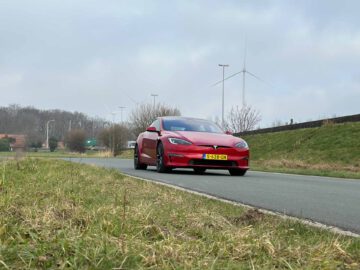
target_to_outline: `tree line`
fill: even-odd
[[[55,120],[49,123],[49,136],[56,138],[59,140],[64,140],[67,133],[71,130],[82,129],[88,137],[96,138],[105,127],[109,125],[109,122],[100,118],[92,118],[80,112],[71,112],[60,110],[42,110],[31,107],[23,107],[15,104],[4,107],[0,107],[0,133],[11,134],[23,134],[27,135],[27,140],[29,144],[43,142],[46,140],[46,125],[49,120]]]
[[[115,154],[125,147],[127,140],[135,140],[139,133],[143,131],[159,116],[176,116],[181,115],[179,109],[159,103],[155,106],[148,104],[142,104],[135,108],[130,114],[130,122],[120,123],[113,123],[100,118],[93,118],[78,112],[71,112],[60,110],[40,110],[33,107],[24,107],[17,105],[10,105],[6,107],[0,107],[0,133],[9,134],[23,134],[27,136],[27,143],[29,148],[40,148],[46,140],[46,125],[49,124],[49,146],[55,146],[57,141],[64,141],[70,150],[81,152],[85,151],[85,139],[93,138],[98,140],[98,144],[107,147]],[[4,148],[8,147],[10,142],[4,140]]]
[[[67,146],[72,150],[80,152],[85,151],[85,140],[92,138],[96,138],[100,145],[107,147],[114,154],[118,153],[125,147],[127,140],[135,140],[139,133],[143,132],[157,117],[164,116],[180,116],[181,112],[178,108],[159,103],[155,105],[149,104],[141,104],[132,110],[129,117],[129,122],[121,123],[112,123],[100,118],[93,118],[79,112],[71,112],[60,110],[40,110],[33,107],[22,107],[18,105],[10,105],[6,107],[0,107],[0,133],[11,134],[25,134],[27,137],[27,145],[33,148],[40,148],[43,143],[46,139],[46,125],[49,124],[49,146],[55,147],[58,141],[64,141]],[[236,132],[240,132],[254,129],[261,119],[260,113],[247,105],[241,108],[237,107],[232,108],[224,124],[224,129]]]

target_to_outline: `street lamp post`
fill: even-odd
[[[155,100],[157,96],[158,98],[158,94],[152,94],[150,95],[154,98],[154,102],[153,105],[155,109]]]
[[[112,113],[112,125],[111,125],[113,130],[112,131],[112,139],[111,150],[114,157],[115,155],[115,120],[116,112],[112,112],[111,115]]]
[[[224,81],[225,67],[229,67],[229,65],[227,64],[219,64],[220,67],[222,67],[223,71],[222,89],[222,127],[224,130]]]
[[[123,109],[127,108],[123,106],[119,106],[121,114],[121,123],[123,123]]]
[[[47,120],[46,127],[46,147],[48,150],[49,146],[49,123],[51,122],[55,122],[55,120],[49,120],[48,122]]]

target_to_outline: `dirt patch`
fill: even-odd
[[[257,209],[250,209],[247,211],[242,215],[238,217],[229,217],[227,218],[230,223],[237,225],[243,225],[247,226],[250,225],[254,225],[264,219],[265,215],[262,213]]]

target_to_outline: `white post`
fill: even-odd
[[[46,149],[49,149],[49,123],[51,122],[55,122],[55,120],[49,120],[48,122],[47,120],[46,127]]]
[[[245,96],[245,76],[246,78],[245,74],[246,70],[244,66],[243,75],[243,90],[242,97],[243,109],[246,105]]]
[[[223,130],[224,128],[224,83],[225,77],[224,79],[225,75],[224,77],[225,71],[224,72],[225,68],[226,67],[230,66],[226,64],[227,65],[223,64],[219,64],[219,66],[221,66],[223,70],[223,74],[222,87],[222,125],[221,123]]]

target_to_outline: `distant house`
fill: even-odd
[[[25,150],[26,146],[26,135],[22,134],[0,134],[0,139],[8,138],[12,138],[16,141],[10,143],[11,151],[21,150]]]

